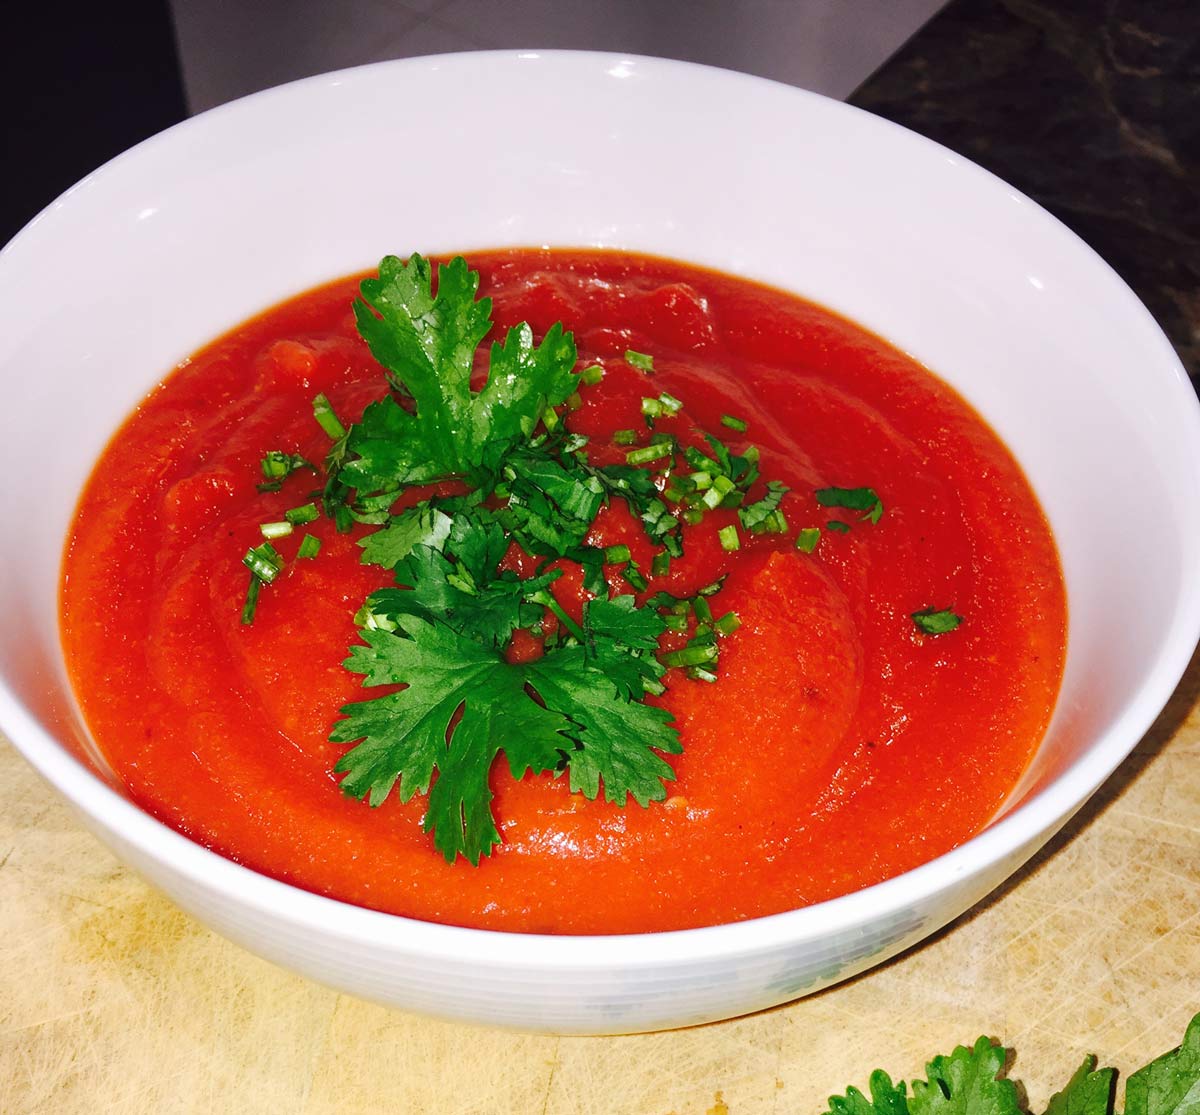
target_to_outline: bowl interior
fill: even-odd
[[[151,386],[201,344],[260,309],[329,278],[370,266],[383,254],[540,244],[619,247],[676,257],[779,285],[844,313],[917,357],[974,403],[1022,462],[1053,525],[1069,586],[1070,629],[1066,676],[1054,724],[1013,802],[1043,803],[1024,835],[1072,810],[1126,754],[1166,699],[1186,663],[1200,623],[1200,531],[1193,497],[1200,488],[1200,428],[1194,396],[1167,342],[1124,285],[1073,236],[1017,192],[949,152],[857,110],[772,83],[682,64],[614,56],[530,53],[433,57],[333,74],[263,93],[189,121],[114,160],[51,206],[0,255],[0,303],[9,309],[0,340],[0,510],[8,527],[1,542],[0,724],[30,754],[64,744],[102,770],[68,697],[57,634],[57,586],[62,544],[78,491],[110,433]]]

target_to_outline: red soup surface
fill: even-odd
[[[648,586],[684,595],[727,573],[717,610],[736,612],[742,626],[722,640],[719,679],[713,684],[669,670],[661,703],[674,715],[683,743],[666,801],[622,807],[570,793],[565,779],[542,773],[514,780],[502,758],[491,767],[492,807],[503,842],[478,864],[445,861],[421,826],[426,796],[372,806],[340,793],[334,766],[348,748],[327,739],[341,705],[373,695],[341,664],[357,639],[354,611],[390,574],[360,561],[361,526],[340,535],[326,517],[304,527],[323,542],[315,560],[293,561],[261,595],[254,624],[239,622],[248,579],[240,557],[263,540],[259,527],[310,497],[312,473],[295,473],[278,493],[259,493],[261,457],[280,448],[320,462],[330,441],[313,420],[312,397],[322,391],[347,422],[388,388],[350,313],[358,278],[341,279],[265,312],[199,351],[149,395],[109,445],[84,491],[66,553],[62,593],[64,646],[78,698],[96,740],[135,802],[174,828],[237,862],[314,892],[384,911],[445,923],[525,932],[610,933],[679,929],[772,914],[843,894],[908,870],[960,844],[985,826],[1019,779],[1047,725],[1061,677],[1065,639],[1065,595],[1053,537],[1018,464],[976,413],[943,382],[878,337],[824,309],[773,289],[672,261],[611,252],[523,250],[474,254],[499,328],[528,320],[538,337],[560,319],[574,333],[581,363],[607,372],[567,421],[601,461],[625,459],[614,431],[645,428],[640,400],[666,392],[684,405],[668,422],[683,440],[711,431],[738,451],[757,445],[762,476],[786,483],[787,534],[742,534],[741,549],[727,552],[716,539],[737,514],[719,510],[684,528],[685,556]],[[627,545],[648,570],[647,538],[619,501],[598,518],[590,543]],[[815,490],[871,486],[885,507],[877,523],[857,511],[819,505]],[[934,636],[919,631],[911,614],[932,606],[964,617],[957,629]],[[652,376],[628,364],[627,349],[654,356]],[[812,554],[794,544],[804,527],[822,528]],[[584,592],[557,584],[569,612]],[[721,424],[724,414],[745,420],[745,433]],[[277,544],[290,559],[301,532]]]

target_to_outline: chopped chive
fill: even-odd
[[[241,624],[246,625],[252,624],[255,616],[259,596],[263,582],[258,576],[251,572],[250,578],[245,601],[241,616]]]
[[[718,488],[713,486],[702,492],[697,502],[710,510],[714,510],[720,506],[724,498],[725,494]]]
[[[652,678],[645,678],[642,683],[645,692],[654,695],[660,695],[664,693],[666,688],[662,683]]]
[[[587,385],[595,385],[601,382],[604,377],[604,369],[599,365],[592,365],[581,372],[579,376],[580,381]]]
[[[574,392],[565,399],[565,406],[570,411],[577,411],[582,405],[582,398],[578,392]]]
[[[319,519],[320,513],[314,502],[306,504],[285,511],[285,518],[290,524],[301,525]]]
[[[281,556],[269,542],[264,542],[261,546],[250,548],[244,557],[243,562],[258,579],[266,583],[272,583],[284,566],[284,562]]]
[[[762,522],[761,529],[767,533],[787,533],[788,529],[788,524],[786,519],[781,510],[776,509]]]
[[[294,528],[293,524],[289,521],[274,521],[260,524],[260,530],[264,539],[274,539],[284,537],[289,535],[293,532]]]
[[[699,622],[704,623],[712,622],[713,616],[710,605],[705,597],[701,596],[696,596],[692,602],[693,610]]]
[[[698,666],[687,669],[687,675],[690,679],[712,683],[717,681],[717,675],[711,671]]]
[[[688,509],[683,512],[683,518],[686,523],[690,525],[697,525],[703,520],[703,512],[697,509]]]
[[[661,444],[647,446],[627,452],[626,457],[626,462],[631,465],[640,465],[650,463],[671,456],[673,449],[672,443],[659,443]]]
[[[709,597],[717,594],[723,587],[727,575],[724,575],[717,580],[706,585],[699,589],[697,595],[705,597]]]
[[[636,443],[637,437],[636,431],[632,429],[622,429],[614,432],[612,436],[612,440],[615,445],[632,445]]]
[[[652,356],[632,350],[626,350],[625,357],[626,362],[637,369],[647,372],[653,372],[654,364]]]
[[[728,414],[723,414],[720,420],[721,424],[740,433],[746,432],[747,428],[747,424],[744,420]]]
[[[346,430],[334,411],[330,402],[322,392],[316,396],[312,402],[314,418],[328,436],[334,440],[338,440],[346,436]]]
[[[662,494],[663,498],[672,502],[677,503],[681,502],[685,497],[686,493],[672,481],[663,489]]]
[[[713,627],[720,635],[725,636],[730,635],[740,627],[740,620],[736,613],[731,611],[726,613],[713,623]]]
[[[662,392],[657,400],[660,404],[665,412],[672,415],[676,414],[682,409],[683,405],[682,401],[667,392]]]
[[[687,630],[688,626],[688,619],[686,615],[668,614],[662,617],[665,626],[670,630],[677,632],[683,632]]]
[[[665,444],[670,444],[674,446],[678,440],[671,434],[663,432],[659,432],[651,435],[648,443],[654,445]]]
[[[547,407],[542,414],[542,421],[547,431],[552,432],[557,429],[560,424],[560,419],[558,413],[551,407]]]
[[[584,589],[593,596],[604,596],[607,591],[607,585],[605,580],[601,563],[597,561],[583,562],[583,577]]]
[[[729,552],[740,550],[740,539],[736,525],[731,524],[718,530],[718,536],[722,549]]]
[[[820,536],[820,529],[815,527],[801,529],[796,539],[795,548],[805,553],[812,553],[815,549],[819,542]]]
[[[665,412],[663,407],[659,400],[651,398],[643,398],[641,402],[641,412],[646,419],[648,424],[652,424],[654,419],[661,417]]]
[[[631,552],[628,546],[623,544],[606,547],[604,550],[604,562],[612,564],[623,562],[627,562],[631,560]]]
[[[711,487],[713,482],[713,478],[709,472],[700,470],[690,473],[687,478],[692,484],[696,490],[705,490]]]
[[[720,656],[716,645],[691,645],[662,655],[660,661],[668,667],[681,667],[700,666],[717,661]]]
[[[305,534],[297,552],[297,558],[313,558],[319,553],[321,546],[321,540],[312,534]]]
[[[760,461],[760,451],[756,445],[749,445],[742,457],[750,464],[755,465]]]
[[[666,552],[661,552],[653,556],[651,567],[651,574],[656,577],[668,575],[671,563],[671,555]]]

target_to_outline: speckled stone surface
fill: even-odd
[[[850,97],[851,103],[893,120],[966,155],[1037,200],[1088,242],[1139,294],[1173,342],[1194,382],[1200,390],[1200,0],[954,0]]]

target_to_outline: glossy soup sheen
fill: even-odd
[[[719,682],[710,685],[670,671],[664,703],[675,714],[684,745],[666,803],[621,808],[574,794],[547,774],[514,781],[501,760],[492,767],[493,805],[505,843],[479,865],[447,864],[420,827],[425,798],[373,807],[341,795],[332,767],[347,748],[326,739],[341,704],[375,694],[340,665],[356,636],[353,612],[389,574],[360,562],[355,533],[339,536],[325,518],[308,527],[324,544],[316,560],[295,562],[263,593],[253,626],[239,623],[248,576],[240,557],[261,539],[259,524],[308,499],[312,473],[296,473],[278,494],[257,493],[262,454],[281,447],[320,461],[330,442],[312,419],[311,398],[323,390],[343,417],[355,419],[385,383],[352,321],[356,278],[342,279],[265,312],[198,352],[146,399],[108,447],[83,495],[66,556],[62,598],[64,644],[78,698],[97,742],[137,803],[179,831],[245,865],[312,891],[373,908],[453,924],[529,932],[612,933],[695,927],[779,912],[855,890],[921,864],[979,832],[1014,787],[1046,727],[1062,672],[1066,602],[1053,537],[1017,463],[979,417],[946,385],[882,340],[828,311],[775,290],[674,262],[618,253],[524,250],[471,255],[502,327],[527,319],[539,335],[560,318],[574,332],[582,361],[602,363],[608,373],[570,420],[599,462],[623,459],[624,449],[604,444],[614,429],[641,427],[640,398],[666,390],[685,402],[677,427],[715,432],[735,448],[760,447],[762,476],[786,482],[789,534],[749,537],[735,555],[721,550],[715,534],[735,513],[718,511],[685,531],[686,558],[650,586],[683,594],[728,572],[717,611],[736,610],[742,627],[723,641]],[[887,510],[876,525],[813,499],[821,486],[874,487]],[[593,543],[626,543],[648,569],[648,542],[621,503],[600,515]],[[951,606],[965,621],[948,635],[922,636],[910,613]],[[798,528],[848,519],[850,532],[824,531],[812,556],[793,547]],[[628,348],[654,355],[653,383],[623,360]],[[581,588],[565,577],[555,590],[578,615]],[[745,436],[720,426],[723,413],[747,420]],[[301,534],[278,543],[289,559]]]

